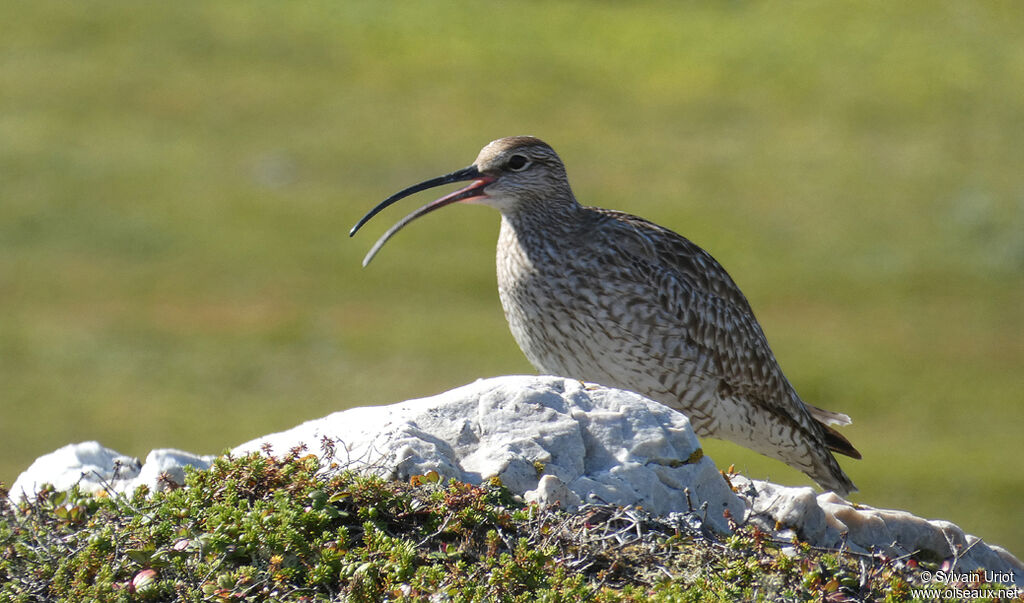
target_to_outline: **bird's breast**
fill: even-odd
[[[512,334],[529,361],[541,372],[619,387],[649,395],[675,388],[678,384],[666,382],[663,371],[651,371],[646,368],[667,363],[674,381],[706,369],[691,339],[674,328],[679,325],[667,315],[665,308],[653,301],[656,297],[649,283],[633,274],[628,266],[618,266],[607,256],[579,244],[563,247],[554,242],[534,242],[524,238],[503,222],[497,253],[497,272],[499,295]]]

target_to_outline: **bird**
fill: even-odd
[[[540,372],[635,392],[686,414],[697,436],[728,440],[799,469],[824,488],[845,496],[857,489],[838,463],[833,452],[859,459],[862,455],[833,427],[851,424],[849,416],[804,403],[781,369],[745,295],[722,266],[704,249],[669,229],[632,214],[580,204],[571,189],[564,164],[551,146],[532,135],[500,138],[485,145],[471,166],[408,187],[382,200],[351,228],[351,237],[382,210],[413,193],[457,182],[470,183],[410,213],[385,232],[365,255],[364,268],[391,237],[417,218],[454,203],[477,203],[495,208],[502,214],[496,256],[498,292],[511,333],[528,360]]]

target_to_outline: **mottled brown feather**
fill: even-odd
[[[624,212],[581,206],[573,196],[562,161],[549,145],[533,137],[520,136],[496,140],[483,148],[473,166],[490,181],[479,201],[497,208],[503,216],[497,256],[499,294],[514,337],[527,357],[540,371],[632,390],[687,413],[698,435],[730,439],[804,471],[823,486],[843,494],[856,490],[829,450],[859,458],[859,452],[829,424],[849,424],[848,416],[805,404],[785,377],[745,296],[723,267],[698,245],[668,229]]]

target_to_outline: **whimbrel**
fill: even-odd
[[[497,251],[497,276],[500,299],[513,336],[531,363],[541,372],[633,391],[687,414],[698,436],[727,439],[801,470],[825,488],[844,495],[856,489],[830,451],[860,458],[858,451],[830,425],[849,425],[850,417],[804,403],[784,375],[745,296],[720,264],[701,248],[673,231],[626,213],[580,205],[571,190],[562,161],[549,145],[534,137],[522,136],[497,139],[483,148],[472,166],[408,187],[379,203],[351,229],[351,236],[380,211],[410,194],[445,184],[468,181],[472,183],[413,212],[389,229],[365,256],[364,267],[394,234],[416,218],[455,202],[475,202],[491,206],[502,212]]]

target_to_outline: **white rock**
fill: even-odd
[[[1017,587],[1024,587],[1024,564],[1003,548],[985,543],[973,536],[967,535],[957,526],[947,521],[923,519],[905,511],[881,509],[849,502],[831,492],[815,496],[810,488],[786,488],[771,483],[734,476],[732,482],[747,501],[750,512],[748,519],[771,531],[777,526],[782,530],[793,530],[804,540],[816,546],[835,548],[845,547],[856,552],[879,552],[894,557],[915,553],[937,560],[955,560],[957,571],[967,572],[982,568],[992,571],[1012,574]]]
[[[685,462],[700,446],[685,416],[631,392],[581,384],[574,380],[552,377],[515,376],[482,380],[433,397],[390,405],[342,411],[283,432],[258,438],[231,451],[238,455],[270,447],[274,454],[283,454],[302,444],[317,452],[324,437],[340,442],[334,460],[368,468],[386,477],[402,479],[433,470],[443,476],[476,484],[496,475],[511,490],[540,502],[557,503],[571,509],[583,501],[642,506],[654,515],[689,510],[685,492],[688,488],[693,505],[708,504],[707,521],[719,530],[728,530],[722,510],[729,509],[733,517],[742,517],[743,505],[718,472],[710,457]]]
[[[141,465],[137,460],[102,446],[97,442],[91,441],[77,444],[70,444],[36,459],[16,480],[9,491],[12,498],[33,497],[40,487],[47,483],[51,484],[58,490],[67,490],[77,484],[85,491],[94,492],[110,487],[114,482],[130,480],[138,475]]]
[[[198,469],[208,469],[215,456],[198,456],[190,453],[169,449],[155,450],[149,453],[144,464],[135,458],[122,455],[93,441],[67,445],[38,459],[16,479],[10,491],[12,498],[33,498],[42,485],[48,483],[54,485],[57,490],[66,490],[77,484],[85,492],[96,492],[104,490],[115,492],[128,492],[143,484],[149,486],[151,490],[162,490],[170,482],[181,484],[184,480],[184,466],[192,466]]]
[[[162,491],[172,484],[183,485],[185,478],[185,467],[191,467],[202,470],[209,468],[216,456],[212,455],[201,456],[174,449],[157,449],[149,453],[138,474],[132,481],[124,484],[124,490],[132,490],[141,485],[146,485],[152,491]]]
[[[545,507],[556,505],[562,508],[569,508],[578,507],[581,503],[579,496],[557,477],[553,475],[544,475],[538,480],[537,488],[524,492],[524,499],[528,502],[533,502]]]
[[[732,478],[732,483],[749,502],[751,515],[748,519],[771,518],[771,522],[763,523],[762,528],[775,531],[774,527],[777,523],[782,529],[791,528],[801,540],[814,543],[838,540],[839,530],[834,526],[830,525],[825,512],[818,503],[814,490],[809,487],[787,487],[767,482],[750,480],[741,476]]]

